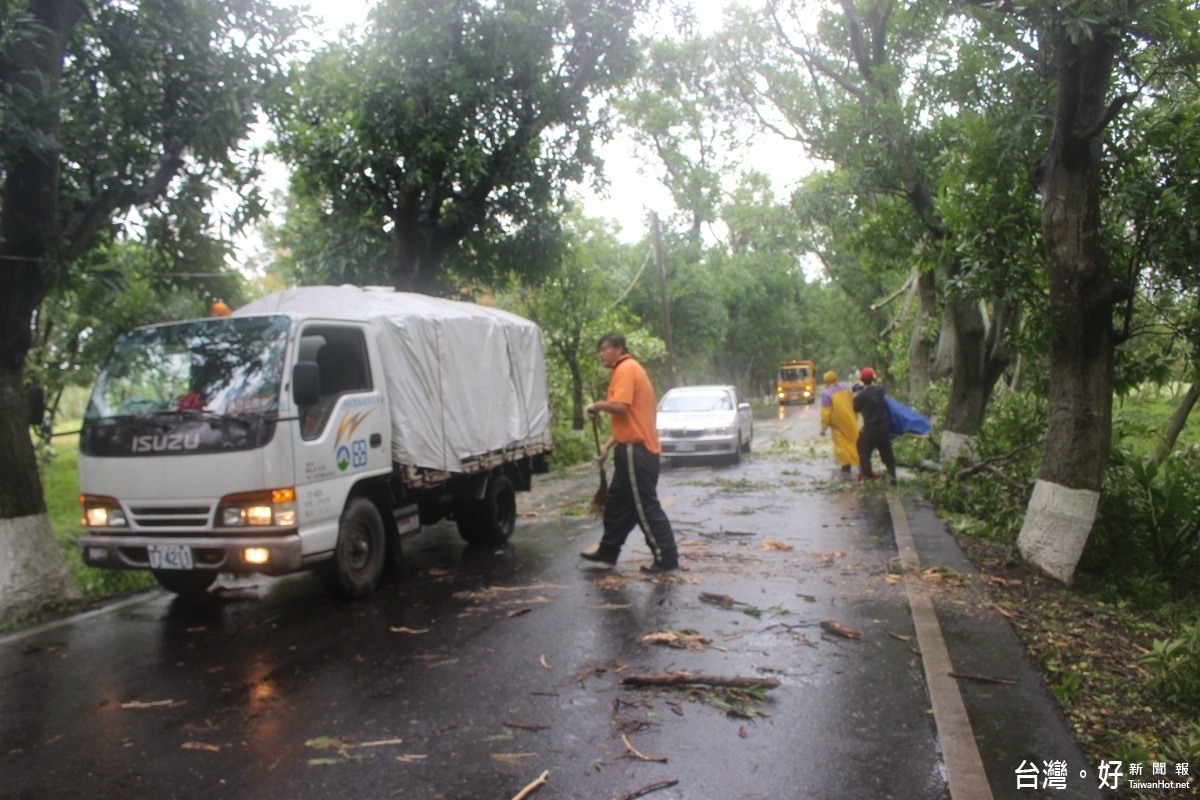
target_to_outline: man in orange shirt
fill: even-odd
[[[601,412],[611,414],[612,436],[605,444],[599,457],[602,463],[615,444],[614,473],[608,494],[603,517],[604,531],[600,544],[580,554],[584,559],[609,567],[615,566],[621,548],[635,525],[640,526],[654,558],[653,565],[641,567],[644,572],[664,572],[678,568],[678,553],[670,523],[657,497],[660,445],[656,428],[656,399],[652,385],[644,369],[627,351],[624,336],[611,332],[600,339],[598,357],[612,373],[606,401],[597,401],[585,407],[589,417],[594,419]]]

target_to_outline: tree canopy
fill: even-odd
[[[471,257],[504,240],[545,239],[554,228],[563,188],[600,166],[593,144],[607,133],[611,119],[603,112],[605,94],[631,76],[639,57],[632,29],[644,0],[592,3],[526,0],[435,2],[428,0],[386,0],[375,7],[362,42],[348,41],[328,46],[300,70],[293,109],[281,120],[278,153],[293,169],[293,192],[308,203],[309,217],[320,224],[313,236],[326,228],[339,230],[311,257],[326,274],[344,274],[347,264],[338,251],[364,239],[387,248],[387,281],[401,290],[436,291],[445,261],[455,255],[461,271],[486,274],[497,262]]]
[[[27,423],[25,365],[33,340],[35,313],[58,283],[73,272],[93,249],[111,245],[133,209],[142,211],[143,233],[159,239],[159,252],[175,263],[185,262],[205,248],[213,191],[221,186],[243,191],[242,220],[261,210],[253,184],[254,170],[240,167],[231,153],[246,140],[262,109],[276,102],[286,79],[285,63],[296,14],[257,0],[227,3],[210,0],[144,0],[137,2],[34,0],[0,5],[0,265],[0,471],[8,477],[0,483],[0,547],[6,555],[0,577],[5,617],[62,595],[68,586],[50,529]]]

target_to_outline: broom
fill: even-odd
[[[608,492],[608,487],[606,473],[603,461],[598,461],[599,472],[600,476],[600,484],[592,500],[591,504],[590,511],[593,516],[600,516],[603,514]],[[598,424],[597,417],[592,417],[592,424],[595,441],[597,457],[601,456],[601,449],[599,439]]]

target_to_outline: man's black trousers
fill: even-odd
[[[871,462],[872,451],[877,450],[893,482],[896,478],[896,466],[892,446],[890,425],[880,424],[867,425],[860,431],[857,443],[857,448],[860,460],[860,474],[869,479],[874,477]]]
[[[614,447],[614,472],[604,511],[604,531],[598,554],[605,561],[616,562],[619,553],[629,534],[635,526],[641,527],[656,563],[668,567],[678,566],[678,555],[671,525],[657,497],[657,485],[660,468],[660,457],[639,444],[632,445],[621,443]]]

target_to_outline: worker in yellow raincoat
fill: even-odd
[[[826,388],[821,397],[821,435],[824,436],[827,430],[832,429],[835,456],[843,472],[850,472],[852,467],[860,465],[857,447],[858,431],[858,419],[853,407],[854,391],[847,385],[839,383],[837,373],[830,370],[823,375]]]

